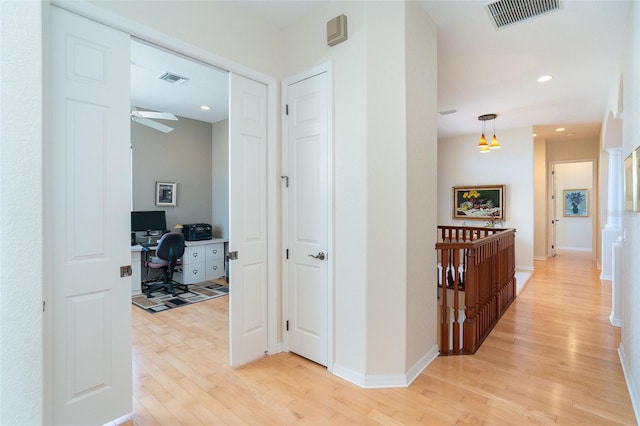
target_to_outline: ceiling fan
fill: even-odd
[[[163,112],[143,111],[133,110],[130,115],[132,120],[133,121],[138,123],[155,129],[165,133],[168,133],[174,130],[173,128],[155,121],[151,119],[172,120],[177,121],[178,119],[176,116],[170,113]]]

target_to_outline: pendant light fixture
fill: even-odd
[[[495,134],[495,119],[497,118],[497,114],[485,114],[478,117],[478,120],[482,121],[482,132],[480,140],[478,146],[480,153],[488,153],[491,149],[495,149],[500,148],[500,144],[499,144]],[[485,137],[485,122],[489,120],[493,120],[494,128],[493,136],[490,145],[487,141]]]

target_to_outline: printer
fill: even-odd
[[[185,237],[185,241],[192,241],[207,240],[212,239],[212,228],[210,224],[202,223],[197,223],[195,224],[183,224],[182,232]]]

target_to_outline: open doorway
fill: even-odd
[[[595,255],[594,244],[594,218],[596,210],[596,199],[594,180],[594,161],[578,161],[576,162],[559,162],[551,164],[551,176],[553,196],[553,202],[551,206],[553,225],[551,229],[550,238],[553,255],[558,250],[589,252]]]
[[[168,230],[184,224],[203,223],[212,224],[214,237],[229,239],[228,217],[228,159],[229,73],[135,39],[131,40],[131,100],[132,114],[148,111],[160,112],[175,116],[178,120],[150,119],[140,119],[132,115],[131,130],[132,160],[132,210],[165,210]],[[175,206],[157,207],[154,195],[155,184],[159,181],[177,183],[177,201]]]

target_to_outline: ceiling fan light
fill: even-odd
[[[490,146],[489,144],[489,149],[498,149],[500,148],[500,144],[499,144],[495,135],[494,133]]]

